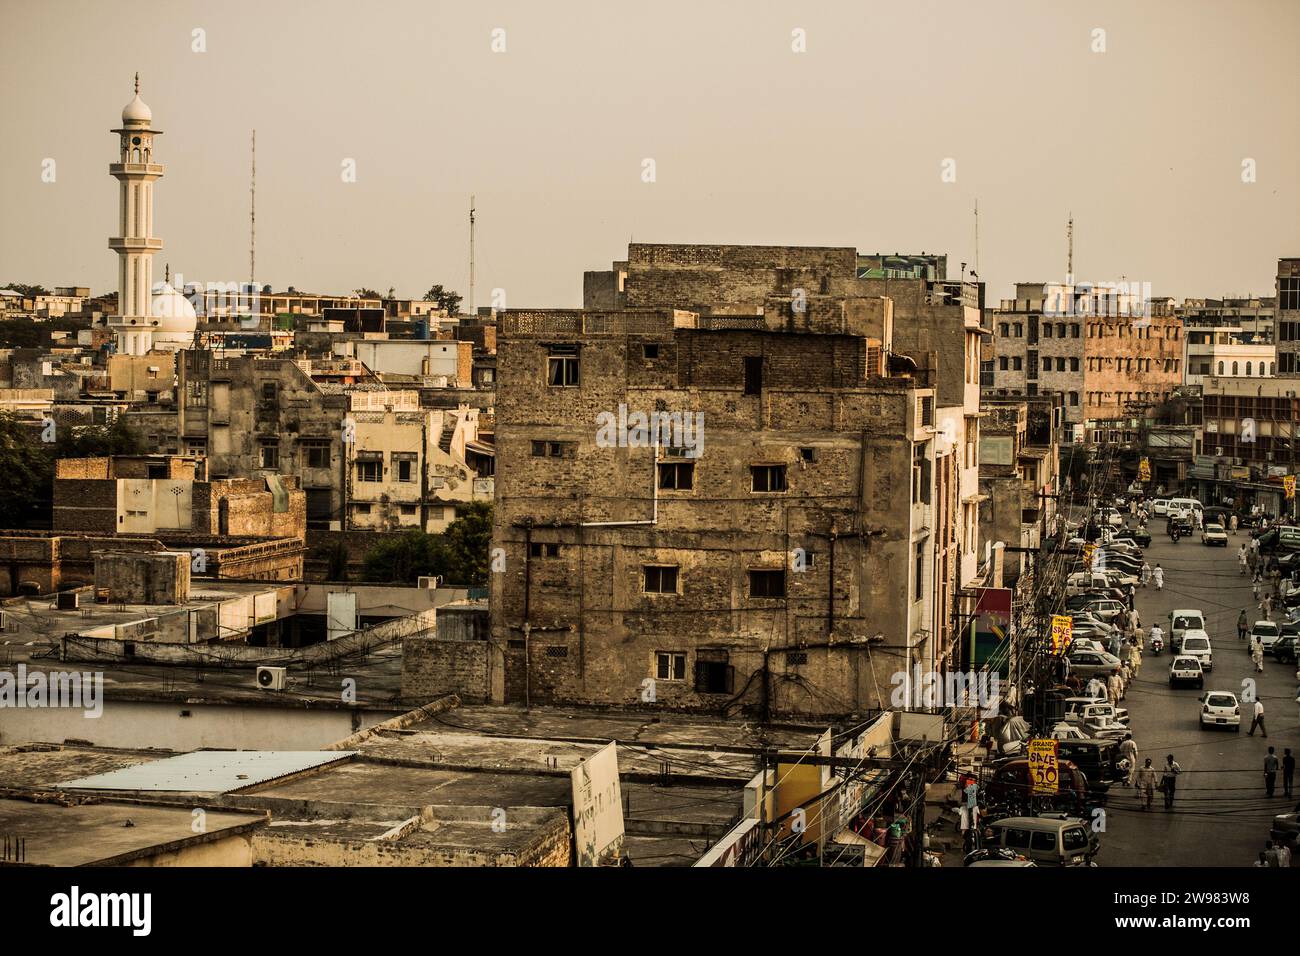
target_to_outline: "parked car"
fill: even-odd
[[[1151,513],[1155,516],[1166,516],[1168,511],[1169,504],[1169,500],[1165,498],[1156,498],[1151,503]]]
[[[1053,816],[1007,817],[990,824],[994,835],[989,845],[1010,850],[1027,857],[1039,866],[1088,866],[1101,848],[1099,838],[1085,820],[1076,817],[1051,815]]]
[[[1202,730],[1211,727],[1234,727],[1239,733],[1241,721],[1240,708],[1235,693],[1224,691],[1212,691],[1204,694],[1200,699],[1199,724]]]
[[[1080,723],[1085,724],[1110,722],[1128,726],[1128,713],[1126,709],[1117,707],[1103,698],[1080,696],[1065,699],[1065,707],[1064,720],[1069,723]]]
[[[1109,623],[1114,621],[1121,613],[1127,613],[1128,609],[1126,604],[1111,598],[1100,598],[1083,605],[1085,609],[1095,616]]]
[[[1058,793],[1051,795],[1033,795],[1028,758],[1018,757],[998,764],[985,790],[987,810],[993,813],[1004,812],[1011,816],[1027,813],[1062,812],[1088,817],[1093,804],[1088,793],[1088,782],[1083,773],[1069,760],[1058,760]]]
[[[1179,655],[1174,657],[1169,670],[1169,686],[1174,687],[1180,684],[1193,684],[1199,689],[1203,689],[1204,683],[1204,672],[1199,658],[1192,656],[1185,656]]]
[[[1150,534],[1146,529],[1134,529],[1122,530],[1117,533],[1116,540],[1121,541],[1127,540],[1132,541],[1137,547],[1145,549],[1151,545],[1152,538]]]
[[[1085,681],[1095,676],[1104,678],[1118,671],[1120,667],[1120,660],[1109,653],[1090,651],[1070,652],[1066,659],[1071,673]]]
[[[1213,669],[1212,645],[1209,636],[1204,630],[1196,629],[1189,629],[1184,631],[1178,652],[1179,656],[1194,657],[1200,661],[1203,671],[1208,672]]]
[[[966,855],[963,860],[963,867],[1036,867],[1037,864],[1023,855],[1011,850],[998,847],[985,847]]]
[[[1269,652],[1271,647],[1281,637],[1281,630],[1278,623],[1266,620],[1258,620],[1252,625],[1250,633],[1251,641],[1260,640],[1266,654]]]
[[[1109,785],[1126,778],[1127,770],[1120,768],[1119,741],[1114,738],[1088,738],[1084,739],[1058,739],[1058,757],[1070,760],[1083,772],[1096,797],[1102,800]]]
[[[1227,547],[1228,543],[1228,537],[1224,527],[1218,524],[1208,524],[1204,526],[1201,538],[1203,546],[1212,546]]]

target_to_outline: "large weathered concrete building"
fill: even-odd
[[[753,278],[720,273],[709,277],[721,307],[710,314],[639,306],[616,311],[506,311],[500,317],[496,503],[491,604],[492,638],[506,649],[505,699],[719,709],[746,707],[761,713],[852,713],[888,706],[892,675],[935,662],[933,579],[936,522],[935,397],[932,356],[889,356],[891,308],[887,299],[813,294],[770,301],[762,316],[749,307]],[[842,250],[792,250],[787,259],[793,286],[818,290],[815,272]],[[663,295],[628,282],[630,297]],[[674,295],[691,301],[693,284],[684,280]]]
[[[991,355],[985,356],[989,393],[998,396],[1031,396],[1046,392],[1060,392],[1065,398],[1067,439],[1084,440],[1092,422],[1120,417],[1130,405],[1162,401],[1183,381],[1183,329],[1170,300],[1138,301],[1133,295],[1058,283],[1017,283],[1015,300],[1005,300],[990,316]]]

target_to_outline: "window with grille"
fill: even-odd
[[[396,480],[400,482],[412,482],[416,481],[417,463],[417,457],[416,453],[396,452],[392,454],[392,465],[396,476]]]
[[[330,441],[304,441],[301,446],[304,466],[308,468],[330,468]]]
[[[360,482],[375,483],[383,481],[383,463],[382,454],[376,453],[360,453],[356,461],[356,480]]]
[[[545,656],[549,658],[568,658],[568,647],[565,645],[548,645],[545,650]]]
[[[268,442],[260,444],[260,467],[266,469],[278,468],[278,463],[279,451],[278,442]]]
[[[560,544],[543,542],[531,542],[529,545],[529,556],[535,558],[551,558],[558,557],[560,553]]]

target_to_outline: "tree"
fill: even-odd
[[[43,524],[49,526],[52,507],[53,456],[28,424],[23,423],[10,413],[0,413],[0,528],[19,528]]]
[[[361,298],[382,298],[378,292],[369,288],[363,287],[361,288],[354,289],[354,295]]]
[[[367,553],[364,559],[363,576],[365,580],[375,582],[411,583],[421,576],[440,576],[447,585],[481,587],[487,583],[492,522],[492,505],[482,502],[474,502],[460,507],[458,518],[441,534],[430,534],[418,529],[413,529],[396,538],[384,542]]]
[[[91,458],[146,454],[146,449],[138,433],[133,430],[122,417],[118,417],[111,424],[74,427],[64,426],[59,427],[53,450],[53,458]]]
[[[423,300],[435,303],[449,315],[454,316],[458,314],[463,297],[454,291],[446,289],[440,283],[431,287],[423,296]]]
[[[21,283],[8,283],[10,284],[0,286],[0,288],[7,289],[17,292],[26,299],[40,295],[48,295],[49,291],[44,286]]]

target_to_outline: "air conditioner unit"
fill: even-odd
[[[256,673],[256,682],[259,689],[268,690],[284,690],[287,683],[287,667],[258,666]]]
[[[1216,446],[1215,451],[1215,457],[1223,457],[1223,450],[1222,446]]]
[[[329,531],[342,531],[342,525],[341,521],[333,520],[329,522]]]
[[[437,589],[441,584],[443,579],[442,576],[419,576],[417,584],[418,588],[431,589]]]
[[[73,591],[62,591],[57,593],[56,598],[56,605],[59,610],[74,610],[79,608],[79,600],[80,596],[79,592]]]

